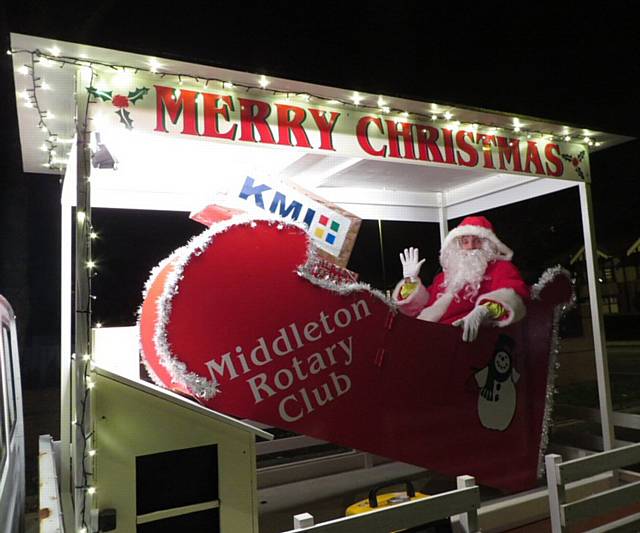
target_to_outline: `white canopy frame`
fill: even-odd
[[[506,170],[448,167],[436,163],[330,154],[320,155],[307,150],[182,139],[147,134],[137,141],[130,135],[120,148],[119,158],[130,163],[117,170],[93,170],[89,183],[87,172],[90,166],[81,133],[71,151],[61,198],[61,450],[72,450],[71,454],[62,453],[62,475],[63,499],[70,500],[72,492],[70,474],[82,458],[72,435],[78,400],[83,394],[82,385],[72,374],[72,342],[73,320],[78,314],[69,296],[72,292],[74,211],[80,196],[85,206],[153,210],[191,211],[211,188],[211,177],[202,175],[208,160],[225,161],[226,169],[251,171],[246,162],[258,163],[267,173],[287,178],[365,219],[419,221],[439,224],[441,240],[446,236],[450,220],[474,213],[574,187],[579,189],[590,299],[593,335],[604,448],[611,449],[614,443],[612,408],[605,338],[597,277],[596,248],[590,178],[561,179],[531,175]],[[79,57],[84,54],[96,61],[147,68],[149,57],[68,43],[54,43],[64,49],[69,56]],[[167,60],[161,60],[171,72],[188,72],[190,76],[248,83],[255,75]],[[20,127],[26,171],[42,170],[37,149],[38,141],[28,113],[19,106]],[[313,94],[344,101],[350,97],[351,91],[273,78],[271,83],[295,94]],[[60,82],[64,87],[61,106],[68,108],[70,100],[76,109],[75,124],[82,124],[87,98],[79,75],[70,81],[66,78]],[[463,121],[511,126],[509,115],[478,110],[440,106],[438,110],[454,110]],[[12,35],[13,49],[43,50],[52,43],[39,37]],[[531,118],[537,129],[561,135],[565,126]],[[437,105],[398,99],[397,105],[409,110],[423,109],[429,104],[433,110]],[[609,146],[626,141],[624,137],[601,134]],[[178,159],[178,151],[181,157],[179,180],[170,161]],[[76,276],[84,265],[82,255],[75,258]],[[145,160],[145,173],[135,162]],[[75,128],[67,124],[64,130],[69,135]],[[149,174],[163,179],[145,179]],[[127,146],[132,147],[132,155],[126,154]],[[21,60],[14,60],[17,71]],[[16,76],[18,92],[21,78]],[[188,169],[184,161],[193,161]]]

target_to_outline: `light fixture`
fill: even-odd
[[[356,106],[357,106],[361,103],[364,98],[356,91],[355,91],[351,97],[351,99]]]
[[[434,121],[438,120],[438,115],[436,114],[432,114],[431,117],[432,120]]]
[[[262,89],[266,88],[270,83],[270,81],[263,75],[261,75],[258,81],[259,84]]]
[[[449,120],[454,116],[448,111],[444,113],[444,116],[446,120]]]
[[[150,72],[153,73],[157,73],[160,68],[162,68],[162,66],[155,58],[151,58],[148,62],[148,63],[150,67]]]

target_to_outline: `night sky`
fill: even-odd
[[[638,137],[640,121],[637,81],[640,71],[637,19],[630,15],[632,2],[611,3],[583,13],[584,3],[566,7],[497,2],[447,8],[430,2],[426,8],[415,9],[416,2],[328,2],[316,3],[270,2],[254,8],[250,3],[197,2],[161,4],[125,2],[55,3],[29,1],[5,5],[0,29],[3,48],[8,49],[10,31],[106,47],[388,95],[503,111]],[[59,245],[59,185],[57,176],[22,175],[10,58],[2,54],[2,105],[0,197],[0,291],[12,301],[21,320],[27,350],[34,341],[55,343],[58,329]],[[94,249],[103,266],[94,283],[96,317],[111,325],[132,323],[148,269],[202,228],[182,215],[160,213],[152,223],[134,211],[116,219],[111,212],[97,210],[93,223],[103,236]],[[515,260],[530,282],[546,267],[572,254],[582,243],[577,191],[569,191],[498,209],[491,213],[498,235],[516,251]],[[591,156],[596,224],[600,246],[618,254],[640,236],[637,218],[640,206],[639,142],[635,141]],[[429,251],[426,272],[436,270],[437,229],[418,224],[385,223],[383,227],[385,262],[383,271],[376,223],[367,221],[362,230],[350,266],[375,286],[386,287],[400,275],[397,251],[414,243]]]

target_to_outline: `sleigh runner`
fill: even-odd
[[[239,220],[216,224],[169,257],[150,279],[139,319],[143,357],[151,378],[157,383],[191,396],[216,411],[253,420],[452,475],[468,472],[485,484],[513,492],[531,488],[536,482],[547,437],[560,316],[572,301],[572,289],[567,273],[559,268],[548,270],[533,288],[525,320],[505,328],[484,328],[475,343],[462,343],[459,328],[417,320],[398,313],[393,303],[364,284],[319,279],[313,275],[314,251],[302,227],[269,220]]]

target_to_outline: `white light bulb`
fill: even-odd
[[[405,118],[409,117],[409,113],[406,111],[405,111],[401,113],[401,116]]]
[[[162,66],[155,58],[151,58],[148,62],[148,63],[150,67],[150,71],[153,73],[157,73],[160,68],[161,70]]]
[[[12,52],[9,48],[6,52],[6,55],[10,55],[11,57],[12,53]]]
[[[95,494],[96,490],[96,488],[94,487],[89,487],[87,488],[87,492],[90,496],[91,495]]]
[[[94,261],[91,260],[86,262],[86,266],[88,269],[92,269],[95,268],[96,264]]]
[[[263,75],[262,74],[258,81],[259,84],[262,89],[266,88],[270,83],[270,81]]]
[[[230,89],[234,87],[233,83],[231,82],[224,82],[223,84],[223,88]],[[206,85],[206,82],[205,83]]]
[[[431,117],[432,120],[434,121],[438,120],[438,115],[436,114],[432,114]]]
[[[339,105],[341,102],[337,100],[332,100],[334,99],[327,101],[327,104],[332,105]]]
[[[51,90],[51,86],[45,81],[42,81],[41,88],[43,90],[47,90],[45,91]]]
[[[82,356],[83,361],[89,361],[91,357],[92,356],[88,353],[87,353]]]
[[[387,102],[384,100],[382,96],[379,96],[377,101],[377,105],[382,108],[386,107],[387,106]]]
[[[589,143],[590,142],[590,138],[589,137],[585,137],[583,141],[586,143]]]
[[[351,98],[351,99],[356,106],[360,104],[360,103],[363,99],[363,98],[357,91],[355,92],[354,92]]]
[[[383,112],[384,113],[388,113],[390,112],[390,108],[387,106],[382,106],[382,108],[381,108]]]
[[[60,56],[61,52],[60,48],[56,46],[53,46],[53,47],[49,49],[50,53],[54,56],[56,57]]]
[[[453,115],[449,112],[448,111],[444,113],[444,116],[446,120],[450,120],[451,119]]]
[[[567,142],[571,141],[571,137],[568,135],[564,137],[564,141]]]
[[[521,131],[521,127],[519,125],[515,125],[517,126],[514,126],[514,132],[516,132],[517,133]]]
[[[83,222],[86,220],[86,213],[83,211],[78,211],[77,214],[77,218],[78,222],[82,223]]]
[[[28,101],[24,103],[24,107],[29,108],[33,108],[34,106],[32,102]]]
[[[18,74],[27,75],[29,74],[29,70],[27,66],[25,65],[22,66],[17,69]]]
[[[97,233],[92,231],[89,236],[90,236],[90,240],[91,238],[92,240],[97,238],[98,236],[98,234]]]
[[[88,451],[88,456],[90,457],[94,457],[96,454],[96,450],[91,449],[91,450]]]
[[[103,326],[101,322],[97,322],[95,325],[96,328],[102,328],[102,326]]]
[[[40,146],[40,150],[45,152],[49,150],[49,147],[45,144],[44,143]]]

